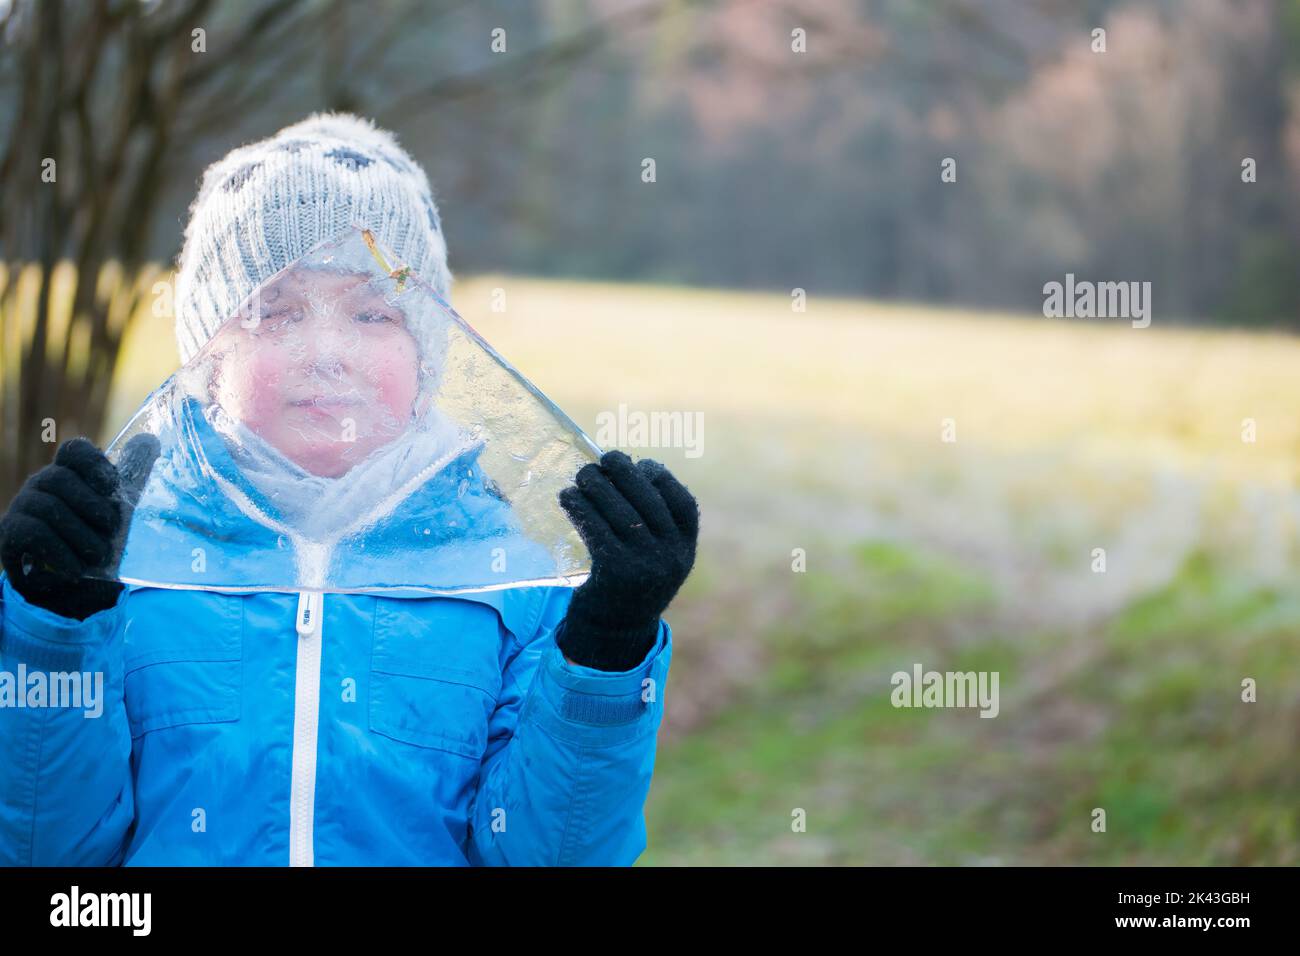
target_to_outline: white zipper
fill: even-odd
[[[296,658],[295,706],[290,807],[290,866],[314,866],[313,836],[321,657],[323,633],[323,592],[302,591],[299,596],[296,624],[297,639]]]

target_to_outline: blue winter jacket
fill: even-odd
[[[568,663],[554,640],[572,593],[567,587],[520,587],[452,597],[333,593],[235,593],[128,586],[115,606],[78,622],[31,605],[3,579],[0,672],[0,864],[20,865],[631,865],[647,844],[643,808],[651,778],[671,650],[671,630],[662,620],[657,642],[640,666],[615,674]],[[141,513],[165,503],[180,521],[133,523],[129,550],[148,548],[189,561],[191,531],[210,545],[218,528],[227,547],[211,561],[288,561],[278,537],[184,467],[177,436],[167,435]],[[482,486],[448,496],[436,477],[371,534],[373,546],[430,516],[445,528],[448,508],[485,529],[484,544],[499,538],[503,502]],[[41,672],[103,674],[102,715],[89,718],[84,707],[16,706],[36,699],[2,690]],[[236,483],[240,476],[197,415],[198,438],[208,446],[215,472]]]

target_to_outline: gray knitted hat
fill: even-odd
[[[447,265],[447,250],[435,201],[425,171],[400,147],[392,133],[376,127],[373,122],[348,113],[315,113],[266,139],[233,150],[206,169],[199,192],[191,207],[176,277],[175,302],[177,340],[182,364],[196,355],[256,287],[324,240],[334,238],[357,222],[369,227],[382,244],[447,300],[452,276]]]

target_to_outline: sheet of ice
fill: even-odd
[[[153,393],[109,446],[108,457],[116,462],[129,439],[146,432],[159,438],[160,454],[131,519],[119,578],[152,586],[242,590],[382,591],[392,589],[439,593],[491,590],[525,583],[580,584],[589,572],[589,555],[556,498],[582,465],[597,460],[601,451],[570,419],[483,340],[433,289],[392,258],[362,226],[320,245],[257,287],[197,356]]]

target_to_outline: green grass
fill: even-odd
[[[1293,663],[1300,596],[1233,582],[1231,574],[1194,554],[1169,585],[1134,601],[1102,626],[1086,634],[1007,632],[992,613],[992,589],[977,573],[937,556],[879,540],[850,548],[835,575],[790,576],[796,611],[762,636],[773,652],[771,668],[714,720],[662,748],[647,812],[652,838],[641,865],[1090,863],[1095,865],[1295,863],[1300,784],[1289,731],[1300,718],[1300,675]],[[893,709],[888,675],[914,661],[928,669],[1000,671],[1002,713],[995,719],[979,719],[973,711]],[[1256,676],[1270,700],[1241,703],[1239,676]],[[1090,649],[1070,667],[1060,664],[1066,644]],[[1090,830],[1094,807],[1106,809],[1106,833]],[[791,831],[795,808],[806,811],[807,832]]]
[[[873,840],[887,846],[894,837],[870,834],[882,815],[924,819],[917,811],[929,802],[941,808],[943,797],[914,802],[908,783],[959,764],[962,742],[931,727],[951,716],[934,711],[899,711],[891,706],[889,675],[917,658],[930,668],[966,669],[1000,657],[988,647],[956,648],[944,627],[951,617],[984,614],[992,596],[978,576],[933,555],[921,556],[893,543],[875,541],[862,543],[842,556],[844,576],[788,574],[796,600],[794,613],[761,636],[774,656],[764,680],[738,697],[717,719],[661,753],[648,811],[653,837],[644,864],[698,862],[739,863],[869,862],[862,854]],[[800,807],[808,813],[807,833],[791,833],[792,815]],[[915,847],[936,850],[943,841],[917,831]],[[863,586],[848,588],[834,584],[847,578]]]

